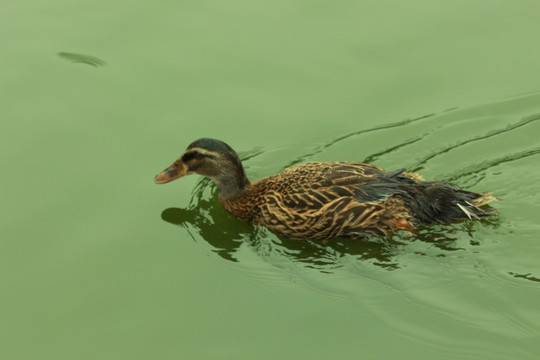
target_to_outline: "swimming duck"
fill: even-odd
[[[225,209],[236,217],[249,223],[262,225],[290,239],[325,240],[338,237],[361,238],[372,236],[388,236],[398,229],[412,230],[423,225],[447,223],[463,219],[481,218],[494,214],[495,208],[479,208],[497,199],[488,193],[477,193],[460,189],[446,181],[424,181],[420,175],[401,169],[389,172],[373,165],[356,162],[315,162],[289,167],[280,173],[254,182],[250,181],[236,152],[224,142],[208,138],[202,138],[191,143],[181,157],[154,178],[156,183],[163,184],[195,172],[212,179],[218,190],[220,202]]]

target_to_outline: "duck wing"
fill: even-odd
[[[403,175],[404,169],[389,173],[375,166],[361,163],[311,163],[287,169],[282,173],[271,178],[266,183],[274,185],[265,190],[265,202],[260,206],[261,216],[258,222],[290,238],[307,239],[327,239],[339,236],[356,237],[363,237],[367,235],[386,235],[392,231],[393,217],[406,216],[403,204],[399,200],[390,198],[399,190],[398,184],[403,181],[411,183],[415,181]]]
[[[400,187],[416,183],[414,174],[406,173],[406,169],[400,169],[392,172],[388,172],[375,166],[368,164],[348,162],[328,162],[326,163],[310,163],[286,169],[280,176],[283,182],[289,185],[278,190],[286,206],[303,208],[307,207],[320,208],[332,201],[341,198],[347,198],[356,203],[370,203],[384,200],[400,191]]]
[[[263,203],[259,207],[261,217],[258,222],[290,238],[328,239],[336,236],[361,237],[368,235],[388,235],[396,229],[398,222],[403,220],[411,226],[450,222],[463,219],[484,217],[493,214],[495,209],[480,207],[495,199],[491,194],[483,194],[460,189],[456,185],[443,181],[423,181],[419,174],[407,173],[404,169],[388,172],[372,165],[360,163],[311,163],[287,169],[282,173],[268,179]]]

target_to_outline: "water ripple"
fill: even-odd
[[[299,157],[286,165],[285,167],[290,167],[302,163],[316,155],[321,153],[327,149],[336,145],[349,138],[368,133],[373,132],[396,128],[404,126],[424,120],[425,120],[435,115],[433,114],[426,115],[415,118],[392,123],[378,126],[349,133],[332,140],[326,143],[315,148],[314,150]],[[411,143],[418,141],[419,140],[413,140]],[[403,145],[398,145],[399,148]]]
[[[532,276],[532,274],[531,273],[523,274],[519,274],[512,272],[507,273],[515,278],[518,278],[527,280],[540,283],[540,278],[538,277]]]
[[[527,158],[528,157],[540,154],[540,147],[522,151],[516,153],[510,154],[488,161],[483,162],[464,169],[459,170],[456,174],[446,178],[450,181],[455,181],[463,177],[472,175],[504,163],[511,162]]]
[[[436,157],[449,152],[456,149],[468,144],[479,141],[488,139],[495,136],[502,135],[506,133],[517,129],[534,122],[540,120],[540,115],[535,115],[524,119],[515,124],[508,125],[508,126],[502,129],[498,129],[490,131],[489,133],[481,136],[477,136],[473,138],[464,140],[452,145],[439,150],[428,155],[419,160],[410,167],[410,171],[417,171],[423,168],[426,163]]]

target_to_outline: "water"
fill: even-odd
[[[465,2],[301,2],[164,2],[150,6],[142,3],[61,1],[47,4],[24,2],[3,5],[1,27],[3,35],[0,138],[2,171],[0,236],[0,359],[178,359],[325,358],[536,359],[540,350],[540,276],[537,210],[540,119],[540,51],[536,45],[538,4],[495,2],[478,6]],[[343,240],[321,243],[291,241],[237,221],[220,208],[213,184],[193,175],[163,186],[153,185],[153,176],[178,156],[192,140],[204,136],[220,138],[239,151],[252,181],[277,172],[293,164],[316,160],[366,161],[388,169],[407,167],[430,179],[445,179],[475,191],[491,191],[501,198],[499,215],[491,219],[424,228],[412,236],[404,233],[365,242]]]

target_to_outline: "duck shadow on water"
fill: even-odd
[[[259,256],[270,260],[282,257],[302,266],[330,273],[335,269],[340,268],[352,260],[363,261],[387,270],[395,270],[400,268],[400,254],[413,252],[421,256],[433,256],[432,248],[437,251],[435,256],[443,257],[451,252],[464,249],[463,241],[456,241],[464,231],[470,235],[467,246],[476,246],[481,243],[473,237],[475,223],[471,222],[463,222],[452,225],[434,226],[420,230],[415,233],[400,232],[390,237],[374,237],[363,240],[338,238],[327,241],[309,241],[291,240],[272,233],[267,229],[250,225],[239,220],[225,211],[219,203],[216,190],[209,179],[202,178],[196,187],[189,205],[185,208],[168,208],[162,211],[161,217],[164,221],[184,228],[195,241],[204,240],[211,246],[213,252],[228,261],[239,262],[238,253],[241,247],[246,245]],[[496,226],[497,222],[491,219],[482,221],[483,225],[489,224]],[[416,241],[422,246],[414,246],[414,250],[407,246]]]

